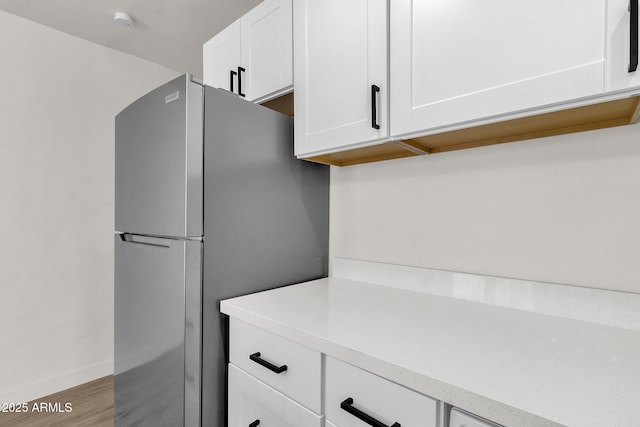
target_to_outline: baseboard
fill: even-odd
[[[87,366],[77,370],[50,377],[34,383],[26,384],[8,391],[0,392],[0,403],[18,403],[29,402],[42,397],[101,378],[105,376],[113,374],[113,358],[106,361]]]

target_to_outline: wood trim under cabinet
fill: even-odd
[[[290,93],[280,96],[265,102],[261,104],[263,106],[273,110],[277,111],[290,117],[294,117],[294,93],[290,91]]]
[[[640,120],[640,95],[626,98],[504,121],[398,141],[392,141],[380,144],[309,157],[303,160],[337,166],[347,166],[426,154],[430,154],[552,136],[633,124]],[[264,102],[263,106],[293,117],[294,113],[294,92]]]
[[[490,145],[565,134],[618,126],[636,123],[640,117],[640,95],[616,100],[531,116],[441,133],[404,140],[404,143],[430,153],[435,153]]]
[[[419,151],[400,142],[392,142],[386,143],[332,153],[304,158],[304,160],[325,164],[337,166],[347,166],[393,159],[422,155]]]

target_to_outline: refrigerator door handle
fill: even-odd
[[[124,233],[119,235],[123,242],[133,243],[159,247],[169,248],[171,245],[171,239],[158,238],[147,236],[136,235],[128,233]]]

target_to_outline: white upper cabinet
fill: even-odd
[[[640,87],[640,70],[637,70],[638,52],[638,0],[608,0],[607,27],[607,82],[606,91],[612,91]]]
[[[237,94],[237,69],[241,62],[240,47],[241,23],[239,19],[233,23],[203,45],[203,80],[204,84],[214,87],[228,90]]]
[[[427,1],[393,0],[390,11],[391,128],[391,135],[401,137],[429,129],[438,129],[453,125],[464,126],[465,122],[488,118],[604,93],[605,76],[605,42],[606,0],[543,0],[533,1],[491,0],[433,0]]]
[[[295,123],[295,154],[302,157],[333,151],[339,147],[347,149],[389,139],[388,103],[389,91],[387,66],[388,34],[387,22],[388,2],[381,0],[293,0],[294,26]]]
[[[238,20],[207,42],[203,48],[204,84],[226,89],[255,102],[261,102],[291,91],[293,86],[292,63],[292,7],[291,0],[265,0]]]
[[[265,0],[241,18],[241,65],[246,70],[242,83],[249,100],[258,101],[276,96],[292,90],[293,86],[292,37],[292,5],[291,0]]]

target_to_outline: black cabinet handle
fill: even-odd
[[[246,71],[244,68],[239,66],[238,69],[238,92],[239,96],[244,97],[245,97],[245,93],[242,92],[242,73]]]
[[[261,354],[260,352],[257,352],[253,354],[248,357],[253,361],[270,370],[278,374],[287,371],[288,368],[287,365],[276,366],[265,360],[260,358]]]
[[[255,427],[259,426],[260,422],[260,420],[258,419],[254,421],[255,422],[250,423],[248,427]]]
[[[377,93],[381,92],[380,91],[380,89],[377,85],[372,85],[371,88],[371,104],[372,108],[371,112],[372,122],[372,127],[375,129],[380,129],[380,125],[377,122]]]
[[[389,427],[367,414],[353,407],[353,399],[350,397],[341,402],[340,407],[347,412],[352,415],[371,426],[376,427]],[[391,425],[391,427],[401,427],[400,423],[396,422]]]
[[[230,73],[230,92],[234,93],[234,76],[238,75],[237,74],[236,71],[231,70]]]
[[[630,62],[628,70],[629,73],[637,71],[638,61],[638,0],[630,0],[629,4],[630,20]]]

